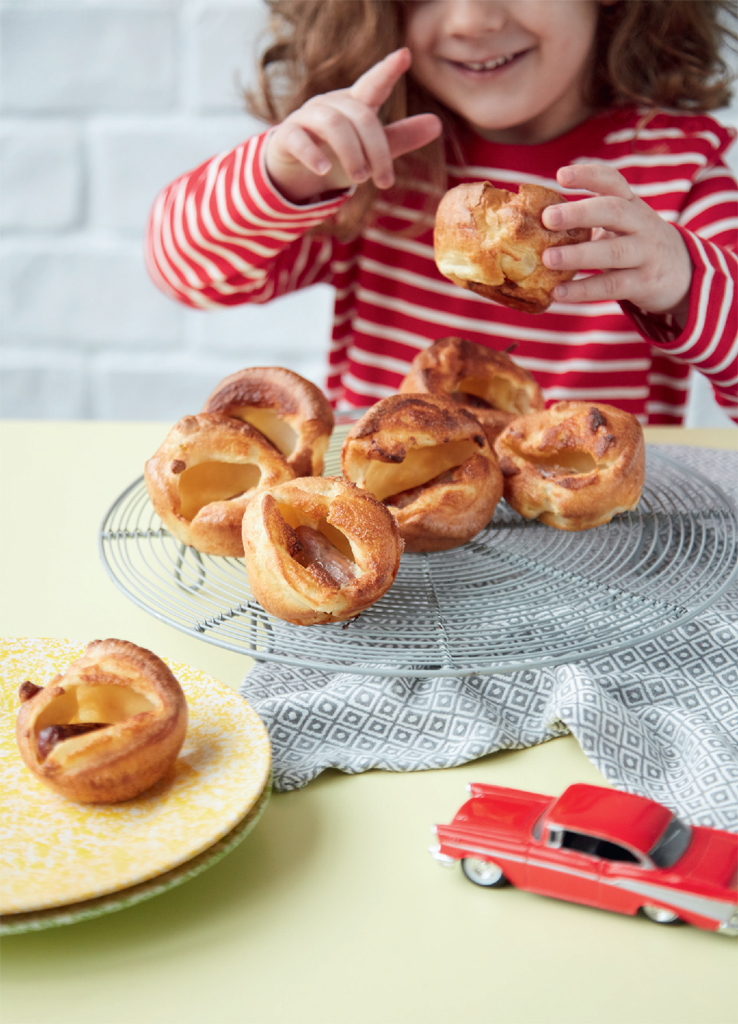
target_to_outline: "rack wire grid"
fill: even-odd
[[[384,676],[458,676],[510,671],[585,660],[619,651],[666,632],[698,615],[725,591],[738,571],[738,519],[729,498],[711,480],[648,446],[644,490],[637,510],[617,516],[610,524],[582,532],[566,532],[524,519],[501,500],[489,526],[464,546],[445,552],[403,555],[396,581],[378,602],[351,622],[304,627],[286,623],[265,612],[253,598],[242,559],[203,555],[171,537],[154,512],[141,476],[119,496],[106,515],[98,538],[102,560],[114,583],[138,606],[182,632],[255,659],[325,670]],[[336,428],[326,459],[325,475],[340,475],[340,446],[349,426]]]

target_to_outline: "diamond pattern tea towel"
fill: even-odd
[[[257,663],[245,678],[240,691],[266,723],[272,741],[275,787],[287,791],[303,786],[329,766],[353,774],[373,768],[408,771],[455,766],[498,750],[521,749],[570,732],[607,780],[616,787],[654,798],[691,822],[738,832],[738,628],[736,617],[738,586],[733,587],[691,622],[620,652],[583,662],[540,669],[453,678],[382,677],[312,670],[273,663]],[[728,492],[734,503],[738,494],[738,453],[671,447],[670,455],[697,469]]]

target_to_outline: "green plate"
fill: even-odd
[[[271,773],[267,784],[249,813],[223,838],[197,856],[173,869],[145,882],[109,894],[61,907],[2,916],[0,920],[0,935],[16,934],[75,923],[127,908],[165,892],[193,878],[219,861],[241,843],[257,823],[265,808],[271,792],[272,778]]]

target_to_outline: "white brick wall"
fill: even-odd
[[[258,35],[266,21],[260,0],[5,0],[0,5],[0,96],[4,118],[0,130],[0,193],[2,338],[1,413],[8,417],[155,419],[169,421],[199,408],[218,379],[246,365],[283,364],[322,384],[330,329],[332,290],[323,285],[262,307],[245,307],[209,314],[186,309],[160,294],[144,270],[142,240],[149,209],[158,191],[176,176],[262,128],[244,113],[239,91],[252,79]]]
[[[330,328],[332,289],[322,285],[260,307],[242,307],[211,313],[188,310],[162,296],[148,279],[143,266],[142,239],[149,208],[158,190],[178,175],[262,128],[244,113],[239,90],[252,79],[258,36],[266,22],[262,0],[0,0],[0,187],[2,342],[0,412],[7,417],[132,419],[171,420],[198,409],[211,388],[225,375],[247,365],[283,364],[322,385]],[[698,393],[693,403],[692,422],[723,421],[711,408],[710,396]]]

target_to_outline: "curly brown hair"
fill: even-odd
[[[738,16],[737,0],[617,0],[613,5],[600,5],[592,75],[586,97],[594,110],[630,105],[698,111],[711,111],[728,103],[735,74],[727,63],[727,46],[733,46],[738,38],[733,28]],[[274,125],[315,95],[347,87],[382,58],[404,44],[406,9],[413,0],[265,0],[270,9],[269,41],[260,58],[258,87],[245,94],[249,112]],[[397,192],[424,178],[431,197],[445,189],[445,158],[443,136],[454,143],[457,118],[414,80],[410,69],[379,112],[384,124],[424,111],[436,112],[444,124],[444,135],[424,149],[396,160]],[[329,229],[341,237],[353,235],[369,218],[377,190],[371,181],[360,186]]]

